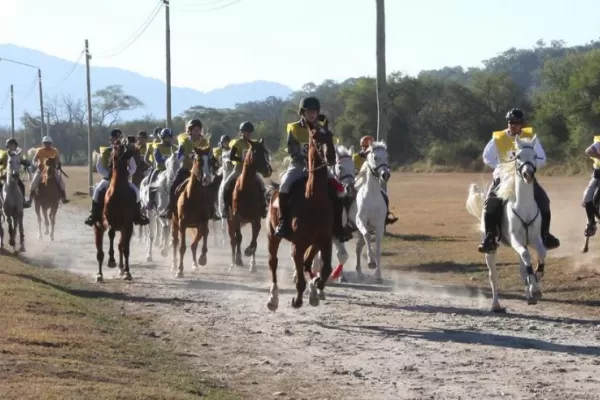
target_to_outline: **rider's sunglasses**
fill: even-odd
[[[509,125],[522,125],[522,122],[520,121],[509,121]]]

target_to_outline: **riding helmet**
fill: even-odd
[[[168,137],[172,138],[173,137],[173,133],[171,129],[167,128],[164,128],[160,133],[160,137],[163,138]]]
[[[222,144],[230,141],[231,140],[229,136],[227,135],[222,135],[219,141],[219,144],[223,145]]]
[[[255,132],[254,131],[254,126],[250,121],[246,121],[242,123],[241,122],[239,129],[240,132],[251,133]]]
[[[203,126],[202,122],[198,119],[191,119],[193,120],[189,120],[186,125],[186,131],[188,132],[195,127],[202,128]]]
[[[365,135],[367,136],[363,136],[360,140],[360,146],[362,147],[366,147],[370,146],[371,143],[374,142],[374,138],[370,135]]]
[[[16,139],[12,138],[11,138],[6,141],[5,146],[7,147],[10,146],[8,145],[12,143],[15,144],[18,148],[18,143]]]
[[[113,138],[121,138],[123,135],[122,131],[119,129],[113,129],[110,133],[110,137]]]
[[[299,109],[299,114],[301,114],[306,110],[315,110],[320,111],[320,102],[317,98],[313,96],[303,98],[300,102]]]
[[[507,114],[506,115],[506,119],[509,121],[524,121],[524,114],[522,110],[518,108],[514,108],[510,110],[509,110]]]

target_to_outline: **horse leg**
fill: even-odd
[[[499,299],[498,286],[498,277],[496,263],[496,252],[490,252],[485,255],[485,260],[488,268],[489,274],[489,278],[492,294],[492,302],[491,311],[495,313],[505,313],[506,309],[500,305]]]
[[[303,299],[302,299],[304,291],[306,290],[307,284],[304,272],[304,255],[307,249],[306,245],[301,247],[293,243],[292,248],[292,256],[294,260],[296,275],[296,286],[297,292],[296,297],[292,298],[291,304],[293,308],[300,308],[303,303]],[[311,296],[311,305],[318,305],[318,297],[316,297],[316,304],[314,304],[314,298],[315,297]]]
[[[241,251],[242,236],[241,229],[241,225],[236,223],[235,230],[235,244],[236,248],[235,255],[235,262],[236,266],[240,267],[244,267]]]
[[[169,227],[167,223],[163,223],[165,225],[161,226],[162,231],[161,236],[162,245],[161,254],[165,258],[168,254],[168,247]]]
[[[383,283],[383,280],[381,270],[381,247],[382,241],[384,234],[384,229],[385,224],[384,223],[380,225],[382,226],[377,228],[375,236],[375,256],[376,266],[375,277],[377,283]]]
[[[225,247],[226,243],[226,233],[228,230],[227,225],[227,219],[223,219],[225,218],[221,219],[221,246],[224,247]]]
[[[123,278],[125,274],[124,267],[124,240],[125,232],[121,230],[120,235],[120,239],[118,244],[119,258],[119,275]]]
[[[152,253],[155,237],[155,227],[156,229],[154,218],[155,218],[153,212],[149,212],[150,222],[147,227],[147,238],[146,236],[147,252],[146,261],[151,263],[152,259]]]
[[[268,309],[272,311],[276,311],[278,307],[279,301],[279,297],[277,280],[278,254],[279,246],[281,242],[281,238],[274,236],[273,232],[269,232],[267,237],[268,243],[268,249],[269,257],[268,262],[271,273],[271,283],[267,305]]]
[[[133,280],[130,271],[129,259],[130,257],[130,245],[132,237],[134,233],[133,223],[130,229],[126,229],[121,233],[120,244],[119,243],[120,251],[122,248],[121,258],[124,258],[123,280],[129,281]]]
[[[173,219],[171,227],[172,245],[172,272],[175,272],[177,269],[177,259],[179,240],[179,230],[177,222]]]
[[[543,243],[541,237],[537,237],[537,242],[538,264],[535,272],[535,276],[537,280],[538,284],[536,289],[533,294],[538,300],[542,298],[541,282],[544,275],[545,259],[547,254],[547,250]]]
[[[321,256],[322,264],[322,268],[321,273],[319,277],[313,278],[313,282],[316,279],[316,283],[318,291],[318,299],[325,300],[325,296],[324,289],[327,282],[332,272],[332,244],[331,240],[324,239],[319,247]],[[318,302],[315,304],[318,305]]]
[[[116,261],[114,257],[114,246],[115,232],[113,229],[109,229],[108,233],[109,243],[109,259],[107,265],[110,268],[114,268],[117,266]]]
[[[520,268],[521,276],[525,284],[525,294],[528,304],[531,305],[537,304],[537,301],[533,293],[539,290],[536,277],[532,265],[530,252],[526,247],[521,245],[514,235],[511,235],[511,246],[518,254],[520,258]]]
[[[190,246],[191,250],[193,263],[192,262],[192,267],[193,271],[198,269],[197,256],[197,251],[198,245],[202,235],[201,226],[202,225],[198,224],[195,229],[194,235]]]
[[[372,247],[372,236],[367,230],[363,235],[364,240],[366,244],[366,249],[368,264],[368,268],[371,269],[376,269],[377,267],[374,257],[374,253]]]
[[[336,248],[336,255],[338,260],[338,264],[336,268],[332,274],[331,279],[336,279],[339,275],[339,282],[345,282],[345,279],[343,275],[343,267],[348,260],[349,256],[344,243],[341,242],[334,238],[332,241]]]
[[[183,271],[184,267],[183,263],[184,257],[186,250],[186,230],[185,226],[180,226],[179,229],[179,263],[176,277],[178,278],[182,278],[184,276]]]
[[[203,230],[202,237],[203,243],[202,245],[201,254],[198,260],[199,265],[204,267],[207,263],[207,252],[208,250],[207,243],[209,235],[209,229],[208,220],[204,225],[203,223],[202,232]]]
[[[309,275],[309,278],[312,280],[314,276],[321,272],[322,266],[319,249],[317,246],[313,245],[308,248],[304,258],[304,273]]]
[[[95,238],[95,242],[97,253],[96,257],[98,264],[98,272],[96,276],[96,282],[102,282],[103,280],[102,266],[104,258],[103,246],[104,230],[103,228],[94,227]]]
[[[236,265],[236,260],[235,256],[236,246],[237,241],[236,238],[236,230],[234,225],[234,221],[230,218],[228,218],[227,221],[227,229],[229,237],[229,241],[231,250],[231,263],[228,272],[231,272]]]
[[[49,235],[49,224],[50,226],[48,215],[48,208],[46,207],[42,207],[42,210],[44,219],[45,231],[45,235]]]
[[[36,199],[35,205],[35,209],[37,218],[38,226],[38,239],[42,239],[42,223],[40,206]]]
[[[50,210],[50,241],[54,241],[55,224],[56,222],[57,209],[58,208],[54,207]]]
[[[25,240],[23,218],[23,213],[21,212],[18,218],[18,226],[20,238],[20,243],[19,252],[24,252],[26,251],[25,246]]]
[[[261,227],[261,219],[255,219],[251,224],[252,231],[252,235],[250,244],[244,251],[245,256],[251,256],[249,272],[256,272],[256,263],[255,256],[257,248],[257,239],[260,233]]]
[[[2,218],[0,215],[0,250],[4,250],[4,230]]]
[[[359,231],[357,236],[358,236],[355,249],[356,251],[356,272],[358,281],[363,281],[364,277],[361,266],[361,258],[363,249],[365,245],[365,240],[361,232]]]
[[[13,251],[15,251],[16,243],[15,237],[15,233],[14,218],[11,216],[7,218],[9,234],[9,244],[13,249]]]

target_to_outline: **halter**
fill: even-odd
[[[524,163],[519,164],[518,161],[521,161],[520,156],[521,151],[524,149],[528,149],[533,150],[535,151],[534,147],[526,145],[521,147],[516,155],[514,160],[516,167],[517,174],[519,178],[523,179],[522,172],[523,168],[528,165],[533,169],[533,174],[535,175],[537,168],[532,162],[528,161],[522,162]],[[535,159],[538,159],[537,155],[536,155]]]
[[[352,178],[354,181],[354,177],[355,178],[353,174],[347,174],[337,178],[341,181],[345,180],[347,178]],[[343,155],[337,158],[336,165],[341,165],[340,160],[348,158],[351,159],[351,156],[347,155]]]

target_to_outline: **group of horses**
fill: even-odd
[[[25,197],[19,186],[23,182],[25,177],[31,177],[35,167],[31,166],[25,169],[26,176],[22,174],[21,166],[24,159],[21,148],[16,150],[1,150],[6,156],[6,164],[4,173],[1,178],[3,182],[1,195],[0,234],[0,250],[4,250],[4,221],[7,221],[9,237],[8,244],[15,253],[25,252],[25,237],[23,224]],[[41,181],[36,192],[32,193],[33,205],[37,216],[38,228],[38,238],[42,239],[42,217],[45,227],[44,233],[49,236],[49,240],[54,241],[56,217],[60,202],[61,196],[57,179],[58,160],[54,157],[43,160]],[[27,153],[31,158],[34,154],[36,149],[32,149]],[[16,239],[17,231],[19,235],[19,247]]]
[[[268,302],[268,309],[276,311],[278,304],[277,267],[281,239],[274,234],[279,218],[278,184],[272,182],[267,186],[266,199],[256,178],[257,173],[268,179],[272,172],[270,154],[262,140],[250,141],[250,147],[244,154],[242,172],[231,187],[226,187],[225,182],[235,168],[226,156],[220,164],[210,148],[194,149],[193,164],[189,176],[175,191],[176,206],[171,218],[163,218],[169,204],[169,191],[182,165],[176,153],[166,159],[165,168],[150,182],[150,175],[146,172],[139,185],[142,207],[150,222],[142,228],[141,236],[146,238],[147,247],[146,260],[152,261],[154,246],[158,247],[164,258],[172,248],[172,270],[177,278],[184,277],[184,256],[187,248],[186,232],[192,230],[191,248],[193,269],[207,264],[208,240],[212,209],[215,204],[221,215],[224,207],[229,207],[228,217],[221,219],[221,230],[228,234],[231,251],[229,270],[244,266],[242,254],[242,226],[250,224],[252,235],[243,255],[250,258],[250,272],[256,271],[256,253],[262,225],[264,201],[268,201],[267,234],[269,261],[272,279]],[[351,199],[345,212],[347,221],[358,233],[356,270],[359,278],[363,278],[360,262],[360,255],[366,243],[369,268],[375,269],[376,281],[381,281],[381,244],[384,233],[387,207],[381,194],[381,187],[390,177],[386,142],[373,142],[361,171],[356,174],[353,158],[353,149],[334,145],[331,132],[310,128],[306,169],[307,177],[298,181],[290,191],[290,236],[285,238],[290,242],[297,293],[291,304],[296,308],[302,306],[302,294],[309,285],[309,304],[316,306],[324,297],[324,289],[332,271],[332,246],[336,245],[339,264],[344,264],[348,258],[345,246],[333,238],[333,208],[329,170],[345,185],[347,194]],[[133,191],[129,188],[127,166],[129,158],[136,156],[136,149],[117,141],[112,148],[112,177],[103,199],[102,221],[94,226],[98,265],[97,282],[103,281],[103,236],[107,230],[110,241],[108,267],[117,267],[113,245],[116,232],[122,233],[118,247],[120,259],[118,264],[122,278],[130,281],[129,259],[130,245],[134,230],[132,217],[135,198]],[[215,246],[223,245],[225,240],[215,238]],[[201,240],[202,246],[199,257],[197,250]],[[374,239],[375,251],[370,245]],[[214,229],[218,221],[213,221]]]

